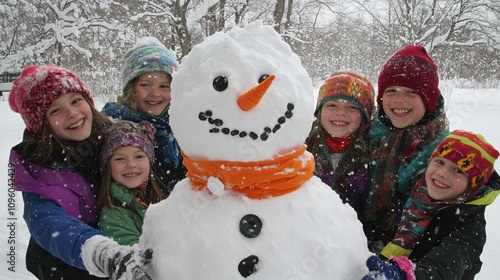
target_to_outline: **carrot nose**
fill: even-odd
[[[267,91],[270,86],[275,78],[275,75],[272,75],[262,82],[239,96],[237,102],[240,108],[244,111],[248,111],[252,109],[257,106],[261,99]]]

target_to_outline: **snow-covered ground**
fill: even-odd
[[[23,205],[21,194],[17,192],[13,192],[10,186],[9,177],[8,158],[11,147],[20,142],[24,128],[24,124],[19,114],[12,112],[9,107],[7,101],[0,101],[0,171],[0,181],[5,190],[0,192],[0,279],[35,279],[25,268],[24,258],[29,237],[29,233],[22,217],[23,211]],[[446,99],[446,106],[451,129],[461,129],[470,130],[481,134],[498,149],[500,149],[500,130],[497,122],[500,116],[500,89],[446,89],[442,91]],[[488,239],[482,255],[483,267],[476,279],[483,280],[498,279],[498,265],[500,261],[500,220],[497,215],[500,211],[500,202],[497,201],[487,208],[486,214]],[[500,171],[500,159],[496,164],[496,169]]]

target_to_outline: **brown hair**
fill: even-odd
[[[126,207],[131,211],[134,222],[138,229],[142,228],[138,224],[136,219],[138,215],[139,215],[135,209],[136,200],[138,199],[142,201],[148,205],[151,203],[156,203],[168,197],[162,190],[167,189],[160,180],[157,180],[157,176],[153,170],[153,166],[151,166],[150,173],[148,176],[149,178],[146,188],[145,195],[142,196],[137,188],[130,190],[132,198],[131,203],[132,204]],[[111,197],[111,183],[113,182],[110,164],[109,160],[102,175],[99,193],[97,199],[98,215],[100,215],[103,207],[106,206],[111,209],[114,208]]]
[[[343,157],[339,163],[335,173],[336,173],[334,184],[336,190],[343,193],[347,193],[349,191],[350,187],[343,184],[350,173],[356,171],[361,166],[370,161],[371,155],[369,152],[369,143],[368,136],[371,126],[371,121],[364,118],[357,130],[352,133],[351,137],[351,141],[347,149],[344,153],[349,155],[348,158]],[[321,107],[316,114],[316,118],[313,123],[311,132],[306,140],[307,150],[313,154],[316,158],[321,157],[324,150],[327,149],[325,141],[327,137],[327,133],[323,128],[321,124]]]
[[[42,135],[26,134],[21,144],[23,156],[30,162],[42,165],[48,162],[51,158],[54,152],[60,152],[72,142],[70,141],[60,139],[55,135],[48,121],[47,117],[45,117],[42,127]],[[104,127],[112,123],[108,117],[101,113],[91,104],[86,96],[82,95],[85,100],[89,105],[93,116],[91,135],[97,132],[101,132]]]

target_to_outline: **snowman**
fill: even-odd
[[[311,128],[314,108],[314,88],[298,57],[272,28],[257,22],[228,32],[214,34],[195,47],[182,62],[172,81],[171,126],[183,152],[184,164],[188,170],[187,178],[178,183],[168,199],[150,206],[146,214],[139,246],[153,249],[154,255],[147,271],[153,279],[256,280],[299,279],[360,279],[368,272],[364,263],[370,255],[362,228],[353,209],[341,201],[337,194],[313,175],[314,159],[303,143]]]

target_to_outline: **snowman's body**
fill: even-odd
[[[183,61],[172,82],[171,125],[183,151],[189,177],[178,183],[168,199],[150,206],[146,214],[139,246],[153,249],[154,253],[149,272],[154,279],[195,280],[276,279],[361,279],[367,272],[364,261],[370,256],[362,228],[354,210],[342,202],[338,195],[316,177],[312,176],[312,155],[302,151],[294,165],[288,166],[265,178],[259,177],[259,172],[273,170],[274,162],[265,166],[257,165],[301,150],[311,127],[314,109],[314,90],[307,73],[289,47],[271,27],[255,23],[223,34],[217,33],[195,47]],[[233,161],[249,167],[248,176],[232,165]],[[277,193],[272,186],[287,187],[287,182],[296,187]],[[203,162],[218,167],[205,174]],[[259,91],[261,96],[247,96]],[[249,195],[257,189],[258,195]],[[254,182],[257,177],[264,183]]]
[[[187,179],[179,183],[170,197],[166,200],[148,209],[145,224],[152,223],[144,233],[141,245],[154,250],[151,275],[155,279],[232,279],[244,279],[238,268],[241,262],[251,256],[256,256],[258,260],[255,272],[247,278],[252,280],[305,279],[325,280],[330,279],[361,279],[367,272],[364,262],[368,257],[365,238],[355,213],[350,206],[342,204],[341,199],[318,178],[314,177],[297,190],[287,195],[261,200],[252,200],[236,195],[215,196],[205,191],[193,191]],[[253,238],[246,237],[240,230],[241,219],[250,213],[261,219],[262,225],[259,233]]]

